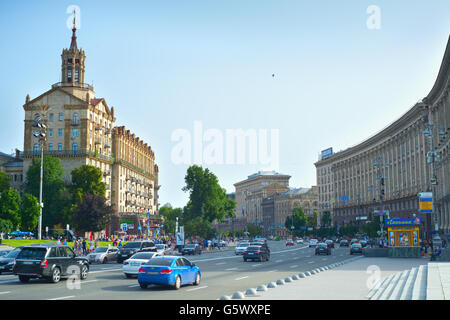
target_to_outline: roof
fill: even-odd
[[[11,162],[5,163],[1,166],[8,167],[22,167],[23,165],[23,161],[17,161],[15,162]]]
[[[282,194],[304,194],[308,193],[313,189],[311,188],[291,188],[291,189],[285,192],[281,193]]]
[[[253,174],[249,176],[248,175],[248,179],[252,179],[256,178],[260,176],[286,176],[288,175],[277,173],[279,172],[273,171],[258,171],[258,172]]]

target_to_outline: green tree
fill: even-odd
[[[259,226],[253,225],[247,225],[247,230],[249,233],[249,237],[253,238],[261,234],[261,228]]]
[[[14,230],[20,227],[21,220],[20,215],[20,204],[21,202],[19,192],[10,187],[2,192],[1,191],[0,198],[0,219],[10,221]]]
[[[22,229],[31,231],[35,229],[38,225],[39,221],[40,211],[38,199],[34,196],[30,194],[24,194],[21,205],[20,216],[21,214],[21,227]]]
[[[14,229],[12,224],[11,221],[5,219],[1,219],[0,217],[0,233],[2,234],[2,238],[4,233],[7,234],[13,231],[13,229]]]
[[[106,192],[106,183],[102,182],[103,175],[102,171],[98,168],[90,165],[83,165],[77,168],[76,168],[71,171],[72,181],[69,189],[73,200],[77,200],[78,204],[81,200],[81,199],[84,194],[99,195],[105,196]]]
[[[376,221],[371,221],[361,226],[361,231],[370,237],[374,238],[377,237],[377,231],[380,231],[380,223]]]
[[[292,209],[292,215],[287,217],[286,218],[285,223],[285,227],[290,231],[292,230],[292,226],[294,226],[294,233],[297,235],[302,233],[301,227],[306,226],[308,220],[303,209],[304,208],[299,207]]]
[[[164,217],[164,229],[166,233],[176,234],[175,233],[176,223],[176,219],[178,216],[178,221],[180,226],[183,225],[183,212],[181,208],[176,208],[166,207],[164,206],[159,209],[159,215],[163,217]]]
[[[0,171],[0,193],[6,190],[10,187],[10,179],[6,173],[1,170]]]
[[[331,226],[331,215],[329,211],[324,211],[321,217],[321,227],[325,227],[326,228]]]
[[[234,216],[235,201],[227,199],[226,194],[226,190],[221,187],[218,182],[218,178],[208,169],[204,169],[200,166],[194,165],[188,168],[185,178],[185,186],[182,190],[189,193],[189,200],[183,211],[184,224],[190,232],[202,232],[194,235],[205,237],[211,234],[213,229],[211,225],[213,221],[223,222],[226,216]],[[195,227],[192,223],[200,223],[199,228]]]
[[[67,201],[65,184],[63,180],[64,172],[59,158],[45,156],[43,164],[43,186],[42,201],[44,205],[43,208],[43,226],[53,226],[60,223],[64,224],[67,218],[65,214],[67,211],[68,202]],[[40,175],[40,158],[34,158],[33,161],[26,174],[26,179],[24,191],[34,196],[39,199]]]
[[[113,213],[113,207],[106,205],[106,199],[103,195],[98,195],[84,194],[82,200],[73,211],[72,222],[75,226],[76,230],[82,232],[87,232],[91,231],[96,232],[103,230],[111,222],[111,218]]]

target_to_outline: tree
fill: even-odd
[[[256,237],[256,236],[261,234],[261,228],[259,226],[253,225],[247,225],[247,229],[251,238]]]
[[[303,208],[299,207],[292,209],[292,216],[287,216],[285,222],[285,226],[288,230],[292,230],[292,226],[294,226],[294,230],[296,234],[300,234],[303,226],[306,226],[308,220],[306,216],[305,215]]]
[[[73,211],[72,221],[77,231],[82,232],[87,232],[91,231],[96,232],[103,230],[108,226],[111,221],[111,217],[113,213],[113,207],[106,205],[106,198],[101,195],[96,195],[86,194],[82,196],[82,200]]]
[[[18,191],[10,187],[2,192],[1,191],[0,204],[0,219],[9,221],[12,225],[13,229],[16,229],[20,227],[21,220],[20,215],[20,196]]]
[[[1,170],[0,171],[0,193],[6,190],[10,187],[10,179],[6,173]]]
[[[208,169],[204,169],[200,166],[194,165],[188,168],[185,178],[185,186],[182,190],[189,193],[189,200],[183,211],[184,225],[189,228],[186,230],[193,233],[195,229],[203,233],[195,234],[204,237],[212,234],[212,222],[216,220],[220,222],[224,221],[225,217],[234,215],[235,201],[227,199],[226,194],[226,190],[221,187],[218,182],[218,178]],[[194,222],[202,224],[197,229],[193,224]],[[187,222],[189,222],[190,228]]]
[[[329,211],[324,211],[321,217],[321,227],[327,227],[331,226],[331,215]]]
[[[67,199],[65,194],[66,190],[63,179],[64,173],[60,159],[55,157],[45,156],[43,164],[43,186],[42,201],[44,205],[43,210],[43,226],[53,226],[59,223],[64,223],[67,218],[65,215],[68,204]],[[40,158],[34,158],[33,161],[26,174],[26,179],[24,191],[34,196],[39,199],[40,175]]]
[[[40,211],[38,199],[34,196],[30,194],[24,194],[21,205],[20,215],[21,217],[21,228],[25,230],[29,230],[30,231],[35,229],[38,225],[39,221]]]
[[[13,231],[13,226],[11,222],[11,221],[5,219],[1,219],[0,217],[0,230],[1,238],[3,238],[3,234],[5,233],[7,234]]]
[[[176,224],[176,220],[177,216],[178,218],[179,225],[183,225],[183,212],[181,208],[174,208],[164,206],[159,209],[159,215],[163,217],[164,217],[164,229],[166,233],[170,233],[174,234],[175,232]]]
[[[106,192],[106,183],[102,182],[103,175],[102,171],[98,168],[90,165],[82,165],[81,167],[73,169],[71,172],[72,180],[71,184],[69,188],[73,200],[79,200],[75,202],[78,203],[81,199],[84,194],[99,195],[105,196]]]

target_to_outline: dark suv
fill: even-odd
[[[250,259],[251,260],[257,260],[261,262],[270,260],[270,251],[267,245],[250,245],[243,253],[243,259],[245,262]]]
[[[123,263],[123,261],[129,258],[134,254],[138,252],[157,252],[157,248],[154,243],[155,242],[149,241],[130,241],[132,242],[127,242],[123,247],[119,248],[119,251],[117,257],[117,262],[119,263]]]
[[[202,252],[202,250],[199,244],[188,244],[181,250],[181,254],[184,255],[188,254],[190,255],[194,255],[199,254],[199,256]]]
[[[60,281],[61,277],[68,277],[74,274],[78,275],[79,279],[83,280],[87,278],[89,270],[88,259],[81,257],[77,257],[70,247],[62,245],[50,244],[35,245],[24,246],[16,258],[13,273],[18,276],[21,282],[26,283],[32,278],[43,278],[47,279],[51,282],[56,283]]]

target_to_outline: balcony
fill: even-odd
[[[89,85],[90,84],[80,83],[68,83],[60,82],[52,85],[52,88],[56,88],[71,87],[76,87],[84,89],[92,90],[93,92],[93,86]]]
[[[79,126],[81,123],[80,119],[72,119],[71,124],[71,126]]]

